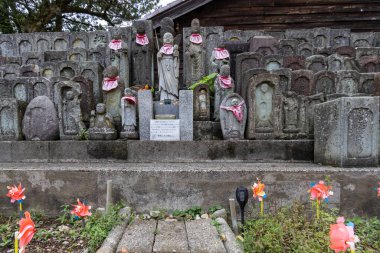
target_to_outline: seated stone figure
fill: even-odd
[[[105,104],[101,103],[99,103],[96,107],[96,112],[94,111],[91,112],[90,126],[89,131],[89,139],[92,140],[113,140],[117,138],[117,133],[114,125],[113,118],[110,114],[106,113],[106,108]]]

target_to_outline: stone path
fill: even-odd
[[[119,244],[117,252],[121,252],[123,249],[127,249],[129,253],[170,253],[174,252],[179,253],[228,253],[216,229],[211,223],[211,219],[204,219],[188,221],[167,221],[145,220],[140,220],[136,219],[127,227]]]

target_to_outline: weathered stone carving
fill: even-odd
[[[364,94],[377,96],[380,86],[376,83],[375,76],[379,74],[377,73],[361,73],[360,75],[360,79],[358,91],[359,94]]]
[[[220,39],[218,43],[218,46],[212,51],[211,60],[210,59],[211,65],[211,69],[212,73],[219,73],[223,65],[229,65],[230,63],[230,55],[229,51],[225,48],[225,41],[222,39]]]
[[[22,140],[23,136],[21,129],[21,125],[25,110],[27,104],[12,98],[2,98],[0,101],[0,140],[4,141],[5,140],[9,141],[12,140]]]
[[[31,65],[22,65],[19,70],[21,78],[22,77],[38,77],[40,75],[40,71],[39,66],[34,64],[29,64]]]
[[[279,85],[281,90],[283,94],[287,93],[290,89],[291,82],[292,70],[288,68],[281,68],[270,72],[273,74],[275,74],[279,76],[280,80]]]
[[[119,34],[115,34],[112,38],[108,46],[110,48],[111,52],[111,65],[116,67],[118,70],[120,74],[120,78],[123,80],[125,85],[129,87],[129,61],[128,48],[128,44],[126,43],[122,40],[122,36]]]
[[[284,122],[283,128],[284,126],[283,132],[286,133],[292,134],[300,132],[301,124],[300,114],[301,106],[301,98],[294,92],[290,92],[292,91],[286,93],[286,97],[285,95],[283,102]]]
[[[283,64],[283,57],[279,55],[267,55],[263,57],[263,63],[264,65],[266,70],[269,71],[278,70],[276,69],[282,68]]]
[[[328,56],[327,58],[328,66],[328,70],[333,71],[345,70],[344,61],[345,57],[335,54]]]
[[[137,97],[136,99],[137,93],[129,88],[125,88],[124,95],[121,100],[121,104],[122,124],[122,130],[120,133],[120,138],[125,139],[138,139],[137,124]]]
[[[313,90],[314,90],[313,77],[313,72],[309,70],[298,70],[296,71],[292,71],[291,86],[290,90],[295,92],[300,95],[306,96],[310,96],[311,95]]]
[[[314,73],[328,69],[327,68],[326,57],[322,55],[313,55],[307,58],[306,59],[306,69],[313,71]]]
[[[308,29],[297,29],[295,30],[291,29],[287,29],[285,32],[285,38],[288,39],[296,39],[300,43],[311,42],[312,40],[312,30]]]
[[[112,116],[114,121],[121,122],[120,107],[120,103],[125,87],[123,79],[120,79],[118,69],[114,66],[110,66],[105,69],[103,73],[104,77],[102,90],[103,89],[105,104],[107,113]]]
[[[263,36],[263,31],[255,30],[228,30],[224,32],[224,38],[226,42],[249,42],[250,39],[255,36]]]
[[[311,96],[304,96],[302,97],[301,120],[303,117],[302,126],[302,132],[307,136],[312,139],[314,135],[314,107],[318,104],[325,102],[325,98],[323,93],[319,93]]]
[[[351,29],[331,29],[330,32],[331,42],[331,46],[334,48],[344,46],[349,46],[350,44]]]
[[[23,131],[26,140],[46,141],[50,140],[54,140],[58,139],[59,135],[59,121],[57,115],[56,110],[52,101],[48,97],[44,96],[38,96],[31,101],[28,105],[23,119]]]
[[[32,64],[40,65],[41,64],[45,61],[44,57],[44,53],[42,52],[23,52],[21,55],[22,59],[22,63],[23,65]]]
[[[378,149],[379,127],[379,97],[343,97],[315,106],[315,146],[314,159],[316,163],[343,167],[350,166],[378,166]]]
[[[316,90],[311,93],[316,94],[322,93],[325,95],[333,94],[336,93],[336,89],[335,84],[336,75],[334,72],[330,71],[320,71],[314,74],[314,81],[315,89]]]
[[[360,72],[364,73],[379,72],[380,70],[380,61],[378,56],[364,56],[360,58],[359,63],[360,68]]]
[[[220,105],[224,98],[228,95],[234,92],[234,81],[230,75],[230,67],[227,65],[223,65],[221,68],[220,72],[215,81],[214,86],[215,91],[214,102],[214,116],[216,122],[220,119]]]
[[[243,79],[241,83],[242,84],[240,92],[241,95],[245,101],[249,101],[248,98],[249,98],[248,89],[250,83],[252,78],[257,75],[260,74],[265,73],[269,73],[266,69],[260,68],[255,68],[247,70],[243,74]],[[277,71],[279,70],[274,70]]]
[[[305,68],[305,58],[302,56],[287,56],[283,57],[283,66],[284,68],[288,68],[294,70],[306,69]]]
[[[112,115],[108,114],[106,110],[106,105],[101,103],[100,103],[96,105],[96,111],[92,111],[91,114],[90,127],[88,131],[89,131],[89,139],[92,140],[113,140],[117,138],[117,133],[115,128],[113,119]]]
[[[185,37],[184,62],[184,73],[185,85],[188,87],[197,82],[204,76],[206,72],[205,60],[206,54],[204,37],[201,33],[200,24],[198,19],[193,19],[191,23],[191,33],[189,37]]]
[[[173,35],[169,33],[166,33],[163,39],[164,45],[157,54],[159,80],[160,100],[170,99],[171,100],[178,100],[179,70],[179,56],[178,45],[173,45]]]
[[[56,89],[55,93],[59,94],[58,99],[59,130],[61,140],[79,139],[79,134],[80,130],[85,128],[82,115],[81,108],[81,97],[82,93],[80,84],[72,81],[62,81],[54,88]]]
[[[312,56],[314,53],[314,49],[312,44],[308,42],[303,42],[298,45],[298,55],[302,56],[306,58]]]
[[[201,84],[194,89],[194,120],[197,121],[209,121],[210,119],[210,95],[209,86],[205,84]]]
[[[251,52],[255,52],[260,54],[264,56],[268,55],[272,55],[277,54],[277,46],[276,48],[277,43],[277,39],[271,36],[256,36],[251,39],[250,50]]]
[[[247,107],[243,98],[239,95],[235,93],[231,93],[226,96],[221,103],[220,108],[220,119],[223,136],[223,139],[227,140],[236,139],[244,139],[244,135],[246,122],[247,118]]]
[[[249,109],[248,116],[248,127],[246,135],[248,139],[274,139],[275,137],[279,137],[282,129],[281,110],[282,99],[281,92],[279,85],[279,77],[274,74],[259,74],[251,78],[248,90],[248,105]]]
[[[132,69],[133,67],[132,76],[132,85],[145,85],[147,84],[151,86],[153,85],[153,45],[152,22],[150,21],[138,20],[133,23],[134,31],[133,29],[132,48]]]
[[[365,56],[376,56],[380,55],[380,48],[375,47],[373,48],[356,48],[356,55],[355,59],[358,61],[360,61],[361,58]]]
[[[90,118],[91,111],[95,108],[94,94],[93,91],[93,85],[92,81],[88,79],[83,76],[77,76],[70,80],[72,81],[80,84],[81,90],[81,97],[80,102],[81,110],[83,118],[83,121],[88,122],[89,122]]]
[[[337,74],[337,78],[336,89],[337,93],[344,94],[351,96],[357,93],[358,93],[359,84],[360,78],[360,74],[356,71],[338,71]]]
[[[250,44],[248,42],[236,41],[226,41],[225,44],[226,48],[230,54],[230,61],[231,75],[236,81],[236,67],[237,55],[244,53],[249,51]]]
[[[279,41],[279,54],[283,56],[292,56],[297,55],[299,41],[295,39],[283,39]]]
[[[313,39],[313,46],[316,48],[326,48],[330,47],[330,28],[315,28],[312,33]]]
[[[237,55],[236,60],[236,75],[235,73],[236,79],[236,91],[237,93],[242,95],[242,94],[241,90],[243,85],[242,83],[244,74],[247,70],[257,68],[261,68],[262,66],[262,55],[257,53],[248,52],[246,53],[242,53]]]
[[[355,58],[356,54],[356,49],[350,46],[340,46],[342,47],[338,47],[334,49],[334,53],[335,53],[342,56],[346,57],[350,57]]]
[[[178,33],[179,34],[175,33],[179,31],[178,27],[175,28],[173,19],[169,17],[165,17],[161,20],[160,25],[161,29],[160,30],[160,45],[158,46],[162,47],[164,43],[163,44],[164,35],[167,33],[169,33],[173,35],[173,40],[175,45],[180,45],[182,41],[182,35]]]

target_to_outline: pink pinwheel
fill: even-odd
[[[20,253],[26,252],[25,249],[26,247],[32,239],[34,235],[35,231],[35,225],[31,218],[30,214],[29,212],[25,212],[25,218],[22,218],[19,223],[20,226],[18,238],[16,238],[20,240]]]
[[[91,206],[87,206],[81,202],[79,201],[81,200],[77,199],[78,205],[74,205],[73,204],[74,208],[71,212],[73,214],[77,216],[77,217],[81,217],[84,218],[88,216],[91,216],[92,214],[92,213],[88,211],[91,209]]]
[[[9,186],[7,186],[8,191],[9,190],[6,196],[10,198],[11,198],[11,203],[13,203],[17,201],[21,201],[25,199],[26,198],[24,194],[25,188],[22,188],[21,184],[21,182],[17,188],[15,185],[13,187]]]

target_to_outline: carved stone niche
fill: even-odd
[[[197,121],[209,121],[210,119],[210,93],[209,86],[205,84],[201,84],[194,89],[194,96],[193,94],[194,103],[193,101],[194,107],[194,120]]]
[[[360,75],[357,71],[338,71],[337,73],[336,92],[340,94],[344,94],[350,96],[357,94],[359,89]]]
[[[372,47],[368,48],[356,48],[356,55],[355,59],[358,61],[360,61],[361,58],[367,56],[376,56],[380,55],[380,48]]]
[[[279,41],[279,54],[283,56],[292,56],[297,55],[298,49],[299,41],[295,39],[283,39]]]
[[[374,39],[375,37],[373,32],[366,32],[364,33],[351,33],[351,41],[350,45],[355,48],[358,47],[370,47],[374,46]]]
[[[81,90],[82,91],[80,105],[84,122],[89,122],[90,118],[91,111],[95,108],[95,103],[93,91],[93,85],[92,81],[83,76],[77,76],[70,80],[72,81],[80,84]]]
[[[302,125],[301,134],[308,136],[308,138],[313,139],[314,137],[314,110],[315,106],[326,101],[323,93],[319,93],[314,95],[308,96],[302,96],[302,106],[301,113]]]
[[[45,63],[41,64],[40,69],[41,76],[47,78],[47,79],[51,79],[51,78],[59,76],[59,74],[57,64],[56,62],[43,62]]]
[[[380,32],[374,32],[374,40],[372,46],[375,47],[380,47]]]
[[[264,34],[264,32],[259,30],[228,30],[224,32],[224,40],[228,42],[228,41],[232,41],[249,42],[250,39],[255,36],[263,36]]]
[[[15,42],[14,36],[16,36],[13,34],[1,34],[0,39],[0,51],[2,56],[7,57],[12,57],[20,55],[18,54],[17,45],[13,42]]]
[[[64,32],[55,32],[53,33],[49,33],[51,37],[52,45],[52,50],[57,51],[64,51],[68,50],[69,46],[69,34]]]
[[[271,36],[256,36],[251,39],[250,43],[250,52],[255,52],[260,54],[264,56],[269,55],[273,55],[277,54],[277,46],[278,40]]]
[[[313,77],[314,73],[312,71],[308,70],[299,70],[295,71],[292,71],[292,75],[291,84],[290,90],[298,94],[298,95],[309,96],[311,95],[314,88]]]
[[[288,68],[294,70],[306,69],[305,68],[305,58],[302,56],[285,56],[283,59],[283,66],[284,68]]]
[[[350,57],[355,58],[356,54],[356,49],[350,46],[341,46],[343,47],[338,47],[334,49],[334,53],[335,53],[342,56],[346,57]]]
[[[329,71],[320,71],[314,74],[314,80],[315,90],[311,93],[314,94],[318,94],[323,93],[325,97],[327,95],[336,93],[336,86],[335,84],[336,76],[335,72]]]
[[[253,68],[255,69],[250,69],[244,72],[243,75],[243,79],[241,84],[242,84],[240,92],[241,95],[245,101],[248,101],[248,87],[251,81],[249,80],[258,74],[269,73],[266,69],[260,68]]]
[[[18,100],[14,98],[2,98],[0,101],[0,140],[3,141],[18,140],[22,140],[23,136],[21,126],[26,107],[26,103]]]
[[[22,65],[19,70],[20,72],[20,77],[38,77],[40,74],[40,69],[38,65],[34,64],[30,64],[26,65]]]
[[[87,61],[88,57],[88,53],[86,49],[82,48],[75,48],[67,51],[67,59],[65,60],[77,62],[82,62]]]
[[[263,57],[263,64],[266,70],[269,71],[278,70],[276,69],[282,68],[283,64],[283,57],[279,55],[267,55]]]
[[[316,73],[317,72],[322,71],[327,69],[326,57],[322,55],[314,55],[307,58],[306,59],[306,69],[310,70]]]
[[[312,40],[312,30],[308,29],[297,29],[295,30],[291,29],[287,29],[285,33],[285,38],[288,39],[294,39],[298,41],[299,41],[299,43],[311,42]]]
[[[57,63],[57,69],[60,77],[62,77],[70,79],[78,75],[79,75],[79,71],[80,69],[78,63],[69,61],[63,61]]]
[[[12,80],[0,78],[0,100],[4,98],[12,98],[12,85],[14,81],[15,80]]]
[[[222,130],[223,135],[223,139],[228,140],[235,140],[244,139],[244,135],[247,118],[247,106],[245,102],[241,96],[235,93],[233,93],[226,96],[223,100],[220,107],[220,122]]]
[[[273,74],[275,74],[279,76],[280,80],[279,85],[281,90],[283,94],[287,93],[290,89],[291,80],[292,70],[288,68],[281,68],[270,72]]]
[[[66,140],[79,139],[79,134],[80,130],[85,128],[82,115],[81,108],[81,88],[80,84],[72,81],[62,81],[54,88],[56,89],[55,93],[58,94],[58,105],[59,127],[60,140]]]
[[[330,47],[330,33],[331,28],[314,28],[312,32],[313,42],[313,46],[316,48],[326,48]]]
[[[333,54],[334,52],[334,48],[330,47],[326,47],[328,48],[314,48],[314,54],[317,55],[322,55],[326,57],[327,57]]]
[[[15,64],[6,64],[1,66],[0,69],[3,73],[3,78],[9,79],[18,77],[19,75],[20,66]]]
[[[302,106],[303,104],[302,97],[298,95],[294,92],[287,92],[283,98],[283,103],[282,107],[283,113],[283,138],[287,139],[291,139],[300,138],[299,134],[304,124],[305,118],[302,113]]]
[[[52,50],[52,44],[51,37],[49,33],[42,32],[40,33],[35,33],[33,34],[34,40],[34,51],[41,52]]]
[[[66,50],[64,51],[47,51],[43,52],[44,54],[44,62],[57,62],[66,61],[68,57],[68,54]]]
[[[267,74],[259,74],[253,77],[250,81],[248,89],[248,105],[249,109],[248,114],[248,128],[245,136],[249,139],[274,139],[280,137],[283,128],[282,125],[282,97],[281,90],[279,86],[279,79],[278,75],[272,74]]]
[[[242,95],[241,91],[243,84],[242,85],[243,77],[244,73],[249,69],[262,68],[262,55],[257,53],[248,52],[246,53],[242,53],[237,55],[236,60],[236,70],[235,74],[236,78],[236,91],[237,93]]]
[[[88,38],[87,33],[83,32],[72,32],[70,33],[69,34],[69,44],[71,49],[79,49],[77,48],[84,49],[88,49]]]
[[[380,83],[375,83],[375,75],[379,75],[376,73],[360,73],[360,79],[358,91],[359,94],[364,94],[369,95],[378,96],[380,87],[379,84]]]
[[[350,44],[351,30],[349,29],[331,29],[330,32],[331,43],[331,47],[335,48],[338,47],[345,46],[349,46]]]
[[[96,62],[100,64],[103,68],[104,67],[111,64],[111,61],[109,53],[110,50],[106,50],[108,49],[105,47],[100,47],[93,49],[89,49],[87,53],[87,57],[88,61]]]
[[[52,99],[51,97],[51,93],[52,85],[49,79],[42,77],[36,77],[34,78],[27,78],[28,82],[29,89],[29,93],[28,98],[29,96],[30,101],[34,98],[38,97],[39,96],[46,96],[50,99]]]
[[[16,34],[15,37],[15,41],[12,43],[16,43],[18,55],[20,55],[21,56],[23,52],[30,52],[35,51],[34,49],[33,36],[34,38],[33,34]]]
[[[230,59],[231,75],[234,79],[236,78],[235,74],[236,72],[236,67],[237,55],[242,54],[240,53],[248,52],[249,50],[249,46],[250,46],[248,42],[232,41],[230,41],[225,43],[226,49],[229,51],[230,55]]]
[[[22,57],[17,57],[19,56],[15,57],[5,56],[5,57],[0,55],[0,66],[8,64],[15,64],[21,66],[23,64],[22,61]]]
[[[379,97],[343,97],[315,106],[315,127],[314,162],[320,164],[344,167],[352,166],[359,167],[378,166],[378,149],[379,127]]]
[[[102,65],[97,62],[93,62],[87,61],[88,62],[84,62],[80,63],[80,72],[77,74],[83,76],[88,79],[92,81],[93,87],[93,92],[94,96],[95,104],[99,103],[103,98],[102,86],[103,78],[103,69]]]
[[[334,54],[327,57],[328,69],[328,70],[333,71],[345,70],[344,61],[345,57],[335,54]]]
[[[362,73],[366,73],[379,72],[380,70],[380,61],[378,56],[364,56],[359,59],[360,72]]]
[[[33,64],[39,65],[43,63],[44,61],[44,53],[42,52],[24,52],[21,54],[22,60],[22,65]]]
[[[310,56],[314,55],[314,49],[312,44],[308,42],[303,42],[298,45],[298,49],[297,54],[298,55],[302,56],[306,58]]]
[[[380,73],[374,73],[374,81],[373,90],[367,88],[364,82],[362,84],[363,90],[365,94],[366,92],[364,91],[368,90],[368,93],[366,94],[370,93],[374,96],[380,96]]]

